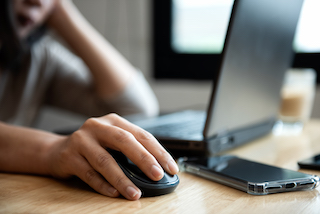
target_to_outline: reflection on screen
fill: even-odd
[[[229,20],[233,3],[233,0],[173,0],[172,21],[172,49],[178,53],[188,53],[192,54],[197,53],[221,53],[223,46]],[[320,0],[305,0],[298,25],[293,46],[296,52],[320,52],[320,13],[318,13],[320,6]]]

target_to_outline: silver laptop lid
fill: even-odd
[[[294,36],[303,0],[236,0],[234,4],[223,52],[221,66],[219,74],[214,79],[213,91],[208,110],[208,115],[203,135],[208,138],[223,132],[240,129],[272,119],[276,119],[278,113],[280,98],[280,92],[285,72],[291,65],[293,55],[292,46]]]

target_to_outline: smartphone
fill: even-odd
[[[301,168],[312,169],[320,170],[320,154],[315,156],[314,156],[308,159],[303,160],[298,162],[298,164]]]
[[[315,175],[311,175],[295,171],[264,164],[251,161],[240,158],[239,157],[226,155],[227,156],[220,156],[205,158],[190,158],[184,157],[178,159],[178,163],[181,170],[217,182],[254,195],[264,195],[272,193],[276,193],[303,190],[310,190],[316,188],[319,184],[319,177]]]

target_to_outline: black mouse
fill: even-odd
[[[164,172],[164,175],[162,179],[158,181],[154,181],[149,178],[132,162],[122,153],[117,151],[108,149],[107,151],[111,154],[125,174],[142,192],[142,197],[149,197],[162,195],[170,193],[175,190],[179,183],[179,179],[177,175],[171,175]]]

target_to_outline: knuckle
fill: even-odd
[[[109,121],[114,121],[114,122],[120,119],[120,116],[117,114],[115,113],[111,113],[105,116],[105,118]]]
[[[90,118],[86,120],[82,126],[82,128],[86,128],[85,129],[89,127],[89,128],[92,127],[97,126],[95,125],[99,124],[98,118]]]
[[[123,176],[117,176],[115,180],[115,185],[116,187],[120,187],[125,185],[126,181],[127,178]]]
[[[119,115],[115,113],[111,113],[107,115],[110,117],[113,118],[119,118]]]
[[[82,147],[87,141],[87,136],[84,130],[78,129],[80,130],[75,131],[70,137],[70,138],[68,142],[68,146],[69,148],[74,150],[75,151],[79,151]]]
[[[171,158],[171,156],[169,154],[166,150],[162,148],[163,149],[160,149],[158,150],[160,158]]]
[[[138,132],[138,138],[143,141],[149,141],[154,139],[153,135],[145,130],[142,129],[142,130]]]
[[[141,163],[144,163],[149,162],[150,158],[150,154],[149,154],[146,152],[142,152],[140,155],[140,159]]]
[[[122,143],[126,143],[135,139],[133,135],[132,133],[131,135],[131,133],[121,129],[118,129],[117,134],[115,136],[117,142]]]
[[[111,157],[110,157],[105,154],[101,154],[97,156],[97,166],[100,168],[102,168],[108,165],[108,163],[109,165],[111,161]]]
[[[87,170],[85,174],[85,178],[88,183],[91,183],[93,181],[95,181],[93,180],[97,177],[97,173],[94,169],[91,169]]]
[[[81,142],[83,138],[83,134],[81,130],[79,130],[75,131],[72,135],[72,141],[70,142],[78,143],[76,142]]]

